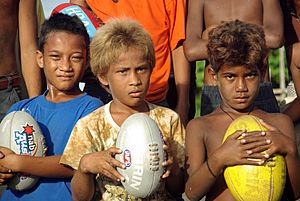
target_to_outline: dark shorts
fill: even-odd
[[[272,82],[266,82],[268,83],[264,83],[260,84],[259,94],[258,95],[254,103],[254,105],[263,110],[267,112],[274,113],[280,112],[279,111],[279,109],[276,98],[273,92]],[[214,109],[220,105],[221,101],[221,99],[218,88],[217,86],[203,86],[201,93],[201,116],[211,113]]]
[[[14,75],[12,76],[10,76],[0,77],[0,121],[3,119],[8,109],[15,103],[20,100],[21,90],[19,85],[20,81],[18,76]]]

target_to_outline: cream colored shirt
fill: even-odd
[[[114,121],[109,110],[110,106],[110,102],[104,106],[96,110],[78,121],[73,130],[64,152],[61,158],[60,163],[70,166],[74,169],[78,170],[79,163],[81,158],[84,154],[106,150],[111,147],[115,146],[120,128]],[[155,104],[148,103],[149,109],[150,107],[149,115],[157,124],[160,129],[163,136],[169,138],[171,144],[172,152],[180,166],[183,167],[184,163],[185,150],[184,146],[185,140],[185,131],[184,127],[181,123],[178,114],[167,108],[154,105]],[[95,200],[113,201],[122,200],[140,200],[142,199],[137,199],[130,195],[128,195],[120,182],[116,182],[104,176],[97,175],[97,179],[99,186],[99,194],[102,195],[102,199],[97,197]],[[163,183],[158,191],[149,198],[144,200],[172,200],[166,191]]]

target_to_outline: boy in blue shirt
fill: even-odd
[[[73,174],[72,170],[63,165],[59,164],[59,161],[74,125],[80,119],[102,105],[102,102],[82,92],[79,87],[79,82],[87,67],[87,63],[89,40],[89,36],[83,24],[78,17],[61,14],[56,14],[44,22],[39,40],[39,49],[37,52],[37,61],[39,65],[44,71],[48,87],[48,89],[43,95],[21,101],[13,105],[8,112],[17,111],[25,111],[32,115],[39,125],[45,138],[47,148],[46,157],[40,157],[22,156],[15,154],[9,149],[1,147],[0,150],[4,155],[0,161],[0,166],[8,171],[3,171],[0,176],[7,178],[0,180],[3,183],[9,179],[14,173],[20,172],[41,177],[38,182],[33,188],[26,191],[14,191],[7,188],[0,200],[7,200],[11,201],[16,200],[32,201],[39,200],[47,201],[72,200],[70,186],[70,181]],[[11,172],[13,174],[6,174]]]

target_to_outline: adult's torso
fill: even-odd
[[[8,75],[13,73],[16,72],[16,67],[15,44],[16,38],[18,19],[18,10],[19,0],[1,0],[0,3],[0,38],[0,47],[1,51],[0,56],[0,76]]]
[[[263,6],[261,0],[250,0],[252,1],[244,0],[211,0],[204,2],[204,12],[205,28],[206,28],[220,24],[223,21],[229,21],[238,19],[244,21],[251,23],[258,24],[263,24]]]

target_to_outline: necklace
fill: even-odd
[[[220,109],[233,121],[235,120],[228,112],[224,110],[222,105],[220,105]],[[249,115],[252,111],[254,106],[252,104],[251,108],[250,108],[248,113],[246,114]]]

